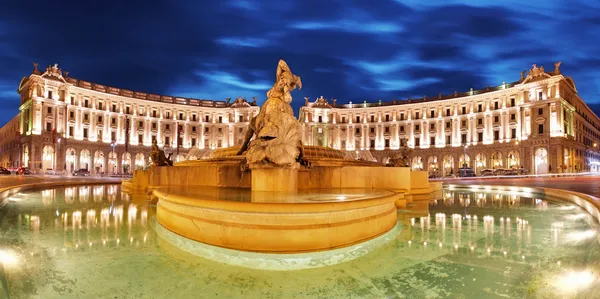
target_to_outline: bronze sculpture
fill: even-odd
[[[149,154],[152,162],[153,167],[154,166],[173,166],[173,162],[171,158],[172,153],[170,153],[168,157],[165,154],[163,150],[159,149],[156,138],[154,139],[152,143],[152,148]]]

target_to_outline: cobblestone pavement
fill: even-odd
[[[500,185],[515,186],[538,187],[545,187],[572,191],[579,192],[595,196],[600,198],[600,176],[578,176],[574,177],[561,177],[525,178],[487,179],[468,179],[450,180],[444,181],[444,183],[470,185]]]

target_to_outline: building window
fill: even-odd
[[[207,127],[205,127],[205,133],[209,133],[209,128]]]
[[[52,91],[48,91],[48,97],[49,99],[53,99],[53,96]]]
[[[238,118],[238,122],[244,122],[244,119],[242,115],[241,114]]]
[[[461,134],[461,144],[466,144],[467,142],[467,135],[465,134]]]
[[[346,121],[345,117],[342,117],[341,122],[341,123],[345,123]]]
[[[88,114],[84,114],[84,121],[88,121]]]
[[[478,112],[482,112],[483,111],[482,106],[482,104],[478,104]]]
[[[400,116],[400,120],[403,121],[404,119],[404,113],[401,113]]]
[[[358,128],[355,129],[355,134],[360,134],[360,129]]]
[[[223,118],[224,117],[220,116],[218,118],[218,123],[222,123]]]
[[[517,114],[513,113],[511,115],[511,120],[515,120],[516,119],[516,115]]]
[[[542,115],[543,113],[543,108],[538,108],[538,115]]]
[[[207,147],[211,144],[209,144],[209,139],[204,139],[204,146]]]
[[[169,119],[170,119],[170,112],[167,111],[166,114],[166,118]]]
[[[388,122],[389,120],[389,116],[387,113],[385,116],[385,121]]]
[[[71,125],[69,128],[69,136],[74,136],[74,129]]]
[[[400,126],[400,131],[403,132],[404,132],[404,126]]]
[[[47,109],[47,113],[50,114],[52,113],[52,107],[48,107]]]
[[[111,132],[111,139],[113,142],[116,141],[116,132],[112,131],[114,132]]]
[[[143,128],[143,121],[139,121],[139,126],[137,127],[142,128]]]
[[[89,108],[89,100],[85,99],[84,102],[84,107]]]
[[[415,146],[420,146],[420,138],[416,137],[418,138],[415,138]]]
[[[218,133],[222,133],[222,128],[218,128]]]
[[[104,103],[100,102],[98,104],[98,109],[101,110],[102,110],[103,104]]]
[[[52,131],[52,123],[48,122],[46,125],[46,131],[48,132]]]
[[[178,132],[183,132],[183,126],[182,125],[178,125]]]
[[[97,121],[98,123],[102,123],[102,116],[98,116]]]
[[[435,116],[435,112],[436,111],[432,110],[430,112],[430,118],[434,118]]]
[[[461,125],[462,127],[466,127],[467,122],[465,121],[467,120],[462,120]]]
[[[155,119],[157,116],[157,111],[155,110],[152,111],[152,115]]]
[[[138,144],[143,144],[143,134],[139,134],[138,137]]]
[[[89,129],[85,128],[83,130],[83,136],[84,138],[88,138],[88,130]]]
[[[499,122],[499,116],[494,116],[494,122],[497,123]]]
[[[69,112],[69,117],[72,118],[74,117],[74,112],[72,111]]]
[[[192,147],[196,146],[196,138],[192,138],[191,141],[191,145]]]
[[[114,126],[116,124],[116,120],[117,119],[113,118],[112,117],[111,122]]]
[[[183,145],[183,138],[179,137],[178,136],[177,147],[179,147]]]
[[[515,98],[511,98],[510,101],[511,108],[512,107],[516,106],[515,105]]]
[[[415,127],[415,131],[420,131],[420,125],[416,125]]]
[[[482,125],[483,123],[483,119],[482,118],[478,118],[478,125]]]
[[[179,119],[182,120],[183,120],[183,113],[179,113]]]
[[[389,148],[389,143],[390,145],[389,139],[385,139],[385,147],[388,148]]]
[[[356,116],[356,123],[360,123],[360,117],[358,116]]]
[[[113,104],[112,107],[112,112],[116,112],[117,109],[116,106],[117,108],[116,104]]]
[[[375,122],[375,120],[374,115],[370,115],[372,116],[369,118],[371,118],[371,122]]]
[[[478,132],[478,141],[481,142],[483,141],[483,132]]]
[[[98,130],[97,134],[98,138],[98,140],[102,140],[102,130]]]
[[[430,145],[433,145],[431,146],[435,145],[435,137],[430,137]]]
[[[389,127],[385,127],[385,133],[389,133],[390,132]]]
[[[170,125],[168,124],[166,124],[165,127],[166,130],[170,130]]]
[[[451,114],[450,115],[450,110],[448,107],[446,110],[446,116],[450,116]]]
[[[371,138],[370,143],[370,148],[374,148],[375,146],[375,140],[372,140]]]
[[[511,129],[511,137],[512,139],[516,139],[517,135],[517,132],[515,128]]]
[[[374,128],[370,128],[370,133],[375,133],[375,129]]]
[[[538,100],[542,100],[543,98],[543,93],[544,92],[540,91],[538,93]]]
[[[419,119],[419,115],[420,115],[418,111],[417,113],[416,111],[415,116],[416,114],[415,119]]]
[[[500,102],[496,101],[494,103],[494,108],[495,110],[499,109],[499,103]]]
[[[170,138],[171,137],[167,136],[165,138],[165,146],[170,146]]]
[[[450,128],[451,126],[451,122],[446,122],[446,128]]]
[[[205,122],[209,122],[209,115],[206,115],[205,118]]]
[[[446,144],[451,144],[451,136],[447,135],[446,138]]]
[[[435,129],[435,125],[434,124],[430,124],[430,130],[434,130]]]
[[[499,131],[494,131],[494,140],[497,141],[499,140]]]
[[[130,114],[130,108],[128,105],[126,108],[126,114]]]
[[[192,132],[196,132],[196,127],[194,127],[196,126],[192,127]]]
[[[344,149],[346,148],[346,142],[347,141],[343,140],[341,142],[341,148]]]
[[[196,114],[192,114],[192,121],[196,121],[196,116],[197,118]]]
[[[544,134],[544,125],[542,124],[538,124],[538,134]]]
[[[466,114],[466,106],[462,106],[462,114]]]
[[[318,116],[318,122],[321,123],[322,123],[322,116]]]
[[[154,129],[155,130],[157,126],[156,123],[152,123],[152,129]]]

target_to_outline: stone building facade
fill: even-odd
[[[17,168],[20,164],[20,150],[19,143],[20,139],[19,124],[19,116],[15,116],[15,117],[2,127],[0,129],[0,166],[11,169]]]
[[[259,113],[255,97],[252,103],[240,97],[235,100],[218,101],[204,100],[150,94],[111,87],[76,79],[59,69],[57,65],[50,66],[42,73],[35,63],[33,73],[22,79],[18,88],[21,99],[18,118],[20,157],[17,161],[38,173],[52,169],[60,173],[70,173],[77,169],[86,168],[92,173],[130,173],[135,168],[145,167],[150,163],[148,153],[154,139],[168,153],[173,153],[174,160],[182,160],[191,148],[208,150],[242,144],[250,118]]]
[[[429,98],[398,100],[392,102],[336,104],[336,100],[329,101],[321,97],[311,103],[306,99],[305,107],[301,108],[299,119],[303,124],[303,144],[325,146],[348,151],[370,151],[379,162],[385,162],[395,155],[404,143],[412,149],[412,169],[425,169],[438,176],[453,175],[465,163],[479,174],[485,169],[513,168],[526,169],[528,173],[537,174],[564,172],[598,171],[600,162],[600,120],[578,95],[574,81],[560,72],[560,62],[555,64],[555,69],[549,72],[535,65],[528,71],[523,72],[518,81],[484,89]]]

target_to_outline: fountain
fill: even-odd
[[[302,86],[300,78],[292,73],[285,61],[279,60],[275,84],[267,93],[268,98],[249,125],[248,133],[242,146],[219,149],[212,152],[209,159],[180,162],[171,167],[162,159],[156,161],[156,165],[147,170],[135,170],[134,179],[122,182],[124,189],[151,191],[157,203],[157,222],[165,228],[184,237],[215,246],[246,251],[280,253],[293,253],[326,250],[353,245],[377,237],[391,230],[397,223],[397,210],[416,200],[427,200],[441,189],[441,184],[429,183],[426,171],[412,171],[407,167],[389,167],[373,162],[348,159],[343,151],[322,147],[303,147],[300,137],[300,123],[293,116],[291,91]],[[164,154],[154,147],[152,157],[162,158]]]

